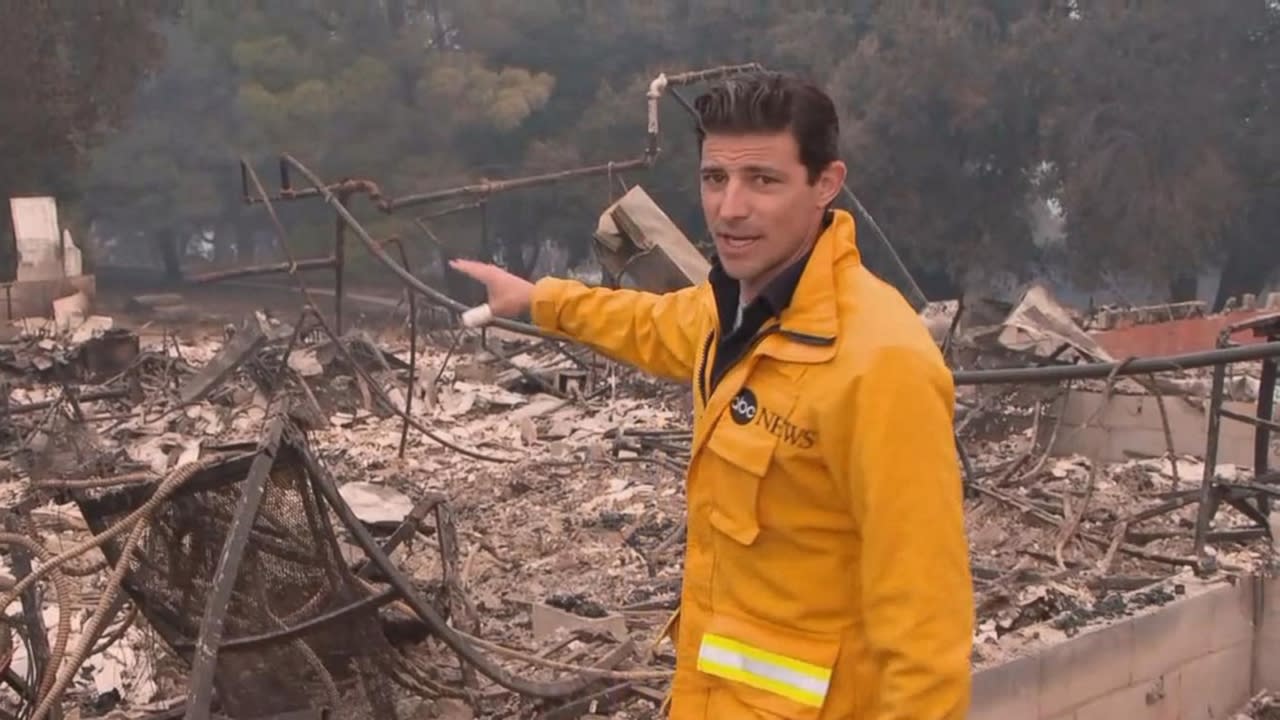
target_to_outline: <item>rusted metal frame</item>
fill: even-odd
[[[1263,361],[1258,396],[1257,413],[1259,418],[1275,418],[1275,401],[1279,364],[1274,358]],[[1254,447],[1254,469],[1256,478],[1264,476],[1269,472],[1271,432],[1272,428],[1258,424],[1255,428]],[[1259,510],[1265,515],[1270,513],[1270,500],[1264,497],[1259,499]]]
[[[1174,371],[1210,366],[1214,368],[1210,402],[1204,474],[1194,502],[1199,502],[1194,539],[1195,556],[1199,571],[1208,571],[1213,562],[1204,553],[1205,544],[1210,539],[1209,527],[1224,499],[1235,506],[1236,497],[1227,498],[1229,493],[1240,486],[1219,486],[1215,479],[1222,416],[1254,424],[1260,436],[1277,427],[1277,423],[1262,420],[1270,414],[1267,399],[1274,396],[1276,358],[1280,357],[1280,344],[1272,334],[1268,335],[1270,342],[1244,346],[1230,346],[1230,336],[1242,329],[1259,327],[1266,324],[1255,319],[1225,329],[1219,338],[1218,347],[1213,350],[1163,357],[1130,359],[1120,363],[1092,363],[1064,366],[954,372],[953,379],[957,385],[967,385],[1048,382]],[[1271,393],[1259,393],[1259,417],[1255,418],[1224,410],[1226,364],[1263,360],[1264,380],[1270,367]],[[1139,517],[1153,517],[1193,502],[1172,503],[1141,513]],[[1258,511],[1245,513],[1254,521],[1266,516],[1264,500],[1271,493],[1256,493],[1259,500]],[[1256,443],[1255,453],[1268,452],[1267,442]],[[1264,459],[1257,474],[1265,476],[1266,464]],[[1276,323],[1276,318],[1270,318],[1269,322]],[[1280,497],[1280,489],[1274,494]]]
[[[289,201],[320,197],[322,193],[314,188],[295,189],[292,185],[289,167],[283,159],[279,160],[280,189],[275,195],[268,194],[265,199],[257,194],[250,192],[250,174],[247,162],[242,159],[240,164],[243,202],[248,205],[260,204],[269,201]],[[363,178],[349,178],[327,186],[329,192],[345,194],[362,193],[368,196],[375,205],[381,208],[386,208],[386,201],[378,184],[374,180]]]
[[[496,194],[546,185],[577,179],[604,175],[620,171],[651,168],[656,157],[647,155],[619,162],[612,162],[560,171],[504,180],[489,181],[405,196],[393,199],[388,204],[389,211],[393,212],[404,208],[420,206],[457,198],[475,198],[483,201]]]
[[[318,313],[314,315],[320,329],[346,361],[372,388],[380,401],[393,412],[399,414],[417,430],[436,442],[448,448],[473,458],[498,462],[515,462],[515,460],[488,455],[455,444],[416,421],[411,420],[409,415],[390,401],[381,385],[375,382],[353,357],[339,337]],[[288,244],[288,235],[278,217],[271,202],[267,200],[264,204],[276,232],[282,248],[292,262],[292,254]],[[319,308],[307,283],[293,275],[297,286],[308,306],[313,309]],[[357,224],[358,236],[376,254],[388,259],[384,250]],[[246,165],[246,171],[260,197],[266,197],[265,189],[254,171]],[[329,194],[326,199],[336,203],[336,198]],[[340,208],[350,217],[349,212],[339,204],[335,206]]]
[[[1233,323],[1226,327],[1220,336],[1229,337],[1245,330],[1253,331],[1255,337],[1275,337],[1280,336],[1280,312],[1259,315]]]
[[[443,496],[437,496],[433,505],[436,524],[438,545],[441,559],[442,575],[449,611],[452,618],[464,631],[478,637],[480,630],[480,623],[473,606],[466,597],[461,578],[459,552],[456,527],[450,507]],[[479,689],[479,683],[475,668],[459,654],[464,686],[473,691]]]
[[[1257,402],[1257,418],[1274,420],[1277,379],[1280,370],[1280,361],[1274,358],[1263,360]],[[1255,427],[1254,448],[1254,465],[1255,477],[1260,478],[1267,475],[1269,470],[1271,433],[1274,427],[1258,425]],[[1280,313],[1253,319],[1251,326],[1255,337],[1264,338],[1269,341],[1280,340]],[[1271,500],[1267,497],[1260,495],[1258,501],[1258,509],[1264,515],[1270,515]]]
[[[1253,505],[1249,504],[1245,498],[1237,497],[1235,493],[1226,492],[1226,488],[1220,488],[1221,500],[1251,520],[1261,528],[1269,532],[1269,520],[1267,516],[1261,513],[1259,509]],[[1253,497],[1258,500],[1267,496],[1254,493]]]
[[[647,142],[643,154],[637,158],[506,180],[490,181],[395,198],[385,203],[388,211],[462,197],[487,198],[494,194],[592,176],[607,175],[632,169],[651,168],[660,154],[658,112],[658,103],[664,91],[671,86],[688,85],[749,72],[757,72],[763,69],[758,63],[748,63],[659,76],[652,81],[646,96],[648,103]]]
[[[264,265],[207,273],[188,279],[194,282],[207,283],[241,277],[284,273],[293,274],[298,270],[333,269],[335,293],[334,301],[335,328],[339,335],[343,330],[343,313],[345,290],[345,251],[347,226],[340,215],[335,218],[333,251],[330,257]],[[289,173],[289,166],[282,157],[280,163],[281,190],[273,197],[264,191],[256,194],[250,194],[250,180],[253,173],[245,158],[240,161],[242,192],[246,204],[265,203],[278,200],[292,200],[325,196],[330,192],[344,208],[355,194],[365,194],[373,204],[384,212],[388,212],[387,204],[377,183],[366,179],[348,179],[321,189],[317,188],[301,191],[293,189]]]
[[[417,322],[417,306],[415,293],[406,291],[410,324],[409,330],[410,342],[410,349],[408,387],[405,396],[404,416],[398,450],[398,457],[403,459],[406,451],[408,430],[410,426],[408,419],[412,411],[412,405],[416,378],[417,346],[418,339]],[[384,241],[397,247],[403,266],[407,269],[410,265],[407,251],[403,242],[398,236],[393,236]]]
[[[1257,429],[1265,429],[1273,431],[1280,431],[1280,423],[1271,420],[1239,413],[1224,409],[1218,411],[1223,417],[1247,424],[1253,425]]]
[[[306,259],[298,261],[296,265],[287,262],[266,264],[226,270],[213,271],[185,277],[187,282],[198,284],[214,283],[246,277],[284,273],[288,273],[298,270],[308,271],[334,268],[339,261],[337,257],[331,257]]]
[[[1200,564],[1198,569],[1202,572],[1210,571],[1213,560],[1204,553],[1210,523],[1217,513],[1221,497],[1216,487],[1216,469],[1224,396],[1226,364],[1214,366],[1213,372],[1208,415],[1208,423],[1204,470],[1198,500],[1199,504],[1194,537],[1194,554]]]
[[[367,596],[349,604],[300,622],[295,625],[271,632],[225,640],[218,646],[219,653],[246,651],[292,639],[363,610],[377,609],[399,598],[399,593],[392,587],[381,592]],[[189,652],[195,648],[195,643],[176,643],[173,650],[180,652]]]
[[[313,172],[295,158],[286,154],[283,158],[315,187],[320,191],[325,200],[337,213],[341,219],[363,244],[370,253],[411,289],[422,294],[434,303],[459,314],[466,311],[468,307],[449,296],[425,284],[397,262],[371,237],[367,231],[351,213]],[[541,337],[552,337],[548,333],[531,325],[506,319],[500,318],[490,324],[496,327],[519,333]]]
[[[1144,521],[1173,512],[1197,502],[1199,491],[1195,490],[1183,491],[1181,496],[1170,499],[1156,506],[1140,512],[1127,519],[1131,527],[1132,526]]]
[[[616,684],[553,709],[539,716],[539,720],[577,720],[588,713],[603,713],[608,711],[604,708],[622,701],[632,694],[632,682],[628,681]]]
[[[31,652],[31,663],[33,668],[36,688],[41,685],[41,679],[46,677],[48,673],[57,674],[58,667],[50,667],[51,651],[48,632],[43,620],[43,605],[42,594],[37,583],[21,593],[22,616]],[[32,573],[31,553],[25,547],[15,544],[9,548],[13,574],[18,578],[22,578]],[[8,531],[19,534],[25,534],[17,515],[7,511],[2,518],[3,524]],[[60,720],[62,716],[61,708],[55,703],[49,714],[50,720]],[[32,698],[33,705],[37,698]]]
[[[307,708],[308,709],[297,710],[265,716],[259,716],[248,720],[328,720],[332,716],[327,709]],[[147,716],[141,720],[178,720],[183,717],[185,710],[183,705],[169,710]],[[238,720],[216,713],[212,715],[212,720]]]
[[[482,338],[481,345],[485,350],[493,354],[496,358],[516,371],[523,377],[541,388],[548,393],[558,398],[565,398],[565,394],[561,392],[553,384],[526,368],[515,363],[511,357],[490,346],[486,339]]]
[[[1210,527],[1224,497],[1224,490],[1216,485],[1216,469],[1220,440],[1222,418],[1230,413],[1224,409],[1226,364],[1214,365],[1208,412],[1208,424],[1204,465],[1194,537],[1194,554],[1199,564],[1197,570],[1202,573],[1212,571],[1214,561],[1204,552]],[[1221,331],[1217,339],[1216,348],[1223,352],[1241,347],[1231,342],[1231,336],[1247,325],[1253,326],[1249,321],[1228,326]]]
[[[1131,359],[1116,375],[1123,376],[1182,371],[1190,369],[1280,358],[1280,341],[1173,355]],[[1017,384],[1056,384],[1067,380],[1106,379],[1120,363],[1103,362],[1055,366],[953,371],[953,380],[956,385]]]
[[[17,675],[13,670],[11,666],[7,666],[4,670],[0,680],[18,695],[21,700],[34,705],[37,701],[33,690],[27,684],[25,680]]]
[[[594,684],[595,678],[581,676],[552,681],[536,681],[515,676],[479,652],[471,642],[457,633],[432,607],[418,596],[411,583],[384,554],[368,531],[341,497],[334,479],[307,448],[300,437],[295,444],[318,496],[323,498],[356,542],[404,599],[409,607],[444,644],[492,681],[511,691],[528,696],[549,699],[565,698],[581,692]],[[598,669],[609,669],[627,658],[634,649],[625,644],[615,652],[610,654],[598,665]]]
[[[1280,431],[1280,424],[1272,420],[1275,382],[1276,357],[1267,357],[1262,360],[1262,376],[1258,393],[1256,416],[1251,416],[1224,409],[1224,388],[1218,385],[1219,375],[1225,383],[1225,368],[1215,368],[1213,398],[1211,396],[1205,476],[1211,477],[1217,461],[1221,417],[1225,417],[1254,426],[1254,476],[1265,476],[1268,469],[1270,435],[1271,431]],[[1248,319],[1229,325],[1220,332],[1217,342],[1219,348],[1240,347],[1231,338],[1242,331],[1252,330],[1255,337],[1264,338],[1273,343],[1280,338],[1280,314],[1271,314]],[[1245,499],[1231,498],[1226,501],[1270,533],[1269,517],[1271,501],[1266,493],[1257,493],[1255,497],[1256,507],[1248,505]],[[1197,538],[1201,531],[1200,525],[1211,521],[1217,510],[1216,503],[1210,509],[1202,508],[1197,524]],[[1206,521],[1203,517],[1209,510],[1213,511]]]
[[[92,402],[101,400],[116,399],[122,398],[128,395],[128,388],[105,388],[107,389],[92,390],[87,392],[77,393],[76,398],[79,402]],[[7,406],[6,413],[10,415],[18,415],[50,409],[61,402],[66,396],[65,394],[56,399],[35,402],[12,406]]]
[[[228,529],[227,534],[211,584],[212,591],[208,599],[193,657],[187,697],[187,710],[184,716],[185,720],[209,720],[210,716],[217,657],[224,627],[225,618],[244,554],[265,493],[266,482],[276,459],[284,428],[284,417],[277,415],[266,428],[257,453],[245,478],[232,522]]]
[[[382,552],[389,558],[398,547],[412,537],[420,530],[422,521],[445,499],[443,495],[432,493],[415,505],[388,539],[381,547]],[[355,571],[358,578],[367,580],[372,577],[375,566],[367,560],[356,566]]]
[[[578,366],[581,369],[590,373],[594,372],[598,370],[589,363],[571,352],[566,346],[567,342],[562,341],[551,343],[552,348],[558,353],[562,355]]]
[[[408,207],[414,207],[457,198],[469,198],[482,203],[494,194],[600,175],[612,177],[614,173],[633,169],[652,168],[660,152],[659,140],[658,101],[668,88],[702,82],[764,69],[756,62],[659,76],[652,81],[647,92],[647,142],[642,156],[631,159],[511,179],[485,182],[386,199],[377,183],[366,179],[348,179],[332,184],[323,183],[287,153],[279,157],[280,189],[274,196],[250,194],[250,173],[246,159],[241,161],[242,193],[247,204],[277,200],[291,200],[320,197],[333,206],[339,217],[338,222],[350,227],[363,242],[368,236],[345,207],[347,197],[357,193],[366,195],[377,209],[386,214]],[[461,314],[466,308],[450,298],[428,288],[384,254],[370,248],[371,252],[404,282],[442,306]],[[544,333],[529,325],[501,319],[492,325],[511,331],[546,337]],[[336,264],[337,302],[341,305],[342,241],[339,237],[335,249]],[[293,188],[291,173],[296,170],[308,178],[310,188]]]
[[[338,335],[343,334],[343,311],[345,248],[345,227],[340,218],[335,218],[334,263],[334,283],[335,293],[334,297],[335,329]],[[343,193],[338,193],[338,202],[345,206],[349,195]]]

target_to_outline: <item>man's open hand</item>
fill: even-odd
[[[531,305],[534,285],[528,281],[492,264],[462,259],[456,259],[449,262],[452,268],[472,278],[486,287],[488,297],[487,302],[493,315],[503,317],[515,317],[528,310]]]

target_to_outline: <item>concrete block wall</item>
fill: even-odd
[[[1104,407],[1105,394],[1098,392],[1074,390],[1052,408],[1052,414],[1064,413],[1050,453],[1056,455],[1081,454],[1107,462],[1121,462],[1136,456],[1163,456],[1167,449],[1158,399],[1151,395],[1114,395]],[[1203,457],[1206,450],[1208,419],[1205,409],[1174,396],[1166,396],[1165,404],[1175,453]],[[1225,419],[1221,424],[1217,462],[1250,467],[1254,465],[1255,430],[1252,426]],[[1256,404],[1227,401],[1223,408],[1248,416],[1257,415]],[[1041,423],[1041,441],[1047,441],[1055,422]],[[1272,453],[1271,460],[1272,467],[1280,467],[1280,453]]]
[[[53,317],[52,301],[82,291],[91,298],[96,294],[96,281],[93,275],[83,275],[74,277],[49,280],[34,280],[5,283],[0,283],[0,321],[10,321],[30,317]]]
[[[1228,718],[1261,689],[1280,689],[1280,580],[1247,577],[1232,585],[1223,585],[1052,646],[1038,653],[975,673],[970,720],[1210,720]]]

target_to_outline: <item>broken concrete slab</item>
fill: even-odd
[[[396,527],[413,511],[413,503],[407,495],[391,487],[360,481],[353,481],[340,486],[339,491],[358,519],[372,526],[383,526]]]
[[[594,236],[601,251],[601,262],[613,276],[626,276],[639,287],[656,292],[665,292],[697,284],[706,279],[710,269],[710,263],[638,184],[601,214]]]
[[[58,332],[69,332],[83,324],[88,314],[90,305],[88,296],[82,292],[55,299],[52,304],[55,323]]]
[[[531,621],[534,638],[545,639],[563,630],[568,632],[585,631],[612,635],[620,642],[626,642],[628,636],[625,618],[620,615],[612,614],[596,618],[586,617],[573,614],[552,606],[541,603],[531,603]]]
[[[130,312],[151,311],[159,307],[181,305],[185,302],[182,295],[174,293],[158,293],[156,294],[145,294],[132,296],[125,302],[125,309]]]
[[[239,329],[210,362],[185,381],[179,390],[180,399],[184,404],[197,401],[222,382],[243,363],[247,357],[261,348],[274,335],[263,313],[257,312],[246,318]]]
[[[924,323],[935,343],[942,344],[959,310],[959,300],[929,302],[920,312],[919,316]]]
[[[1004,320],[997,341],[1007,349],[1048,357],[1057,353],[1063,345],[1067,345],[1089,360],[1108,362],[1114,360],[1099,343],[1082,330],[1069,311],[1053,297],[1049,290],[1040,284],[1032,284],[1027,289],[1008,317]]]
[[[41,196],[37,197],[10,197],[10,207],[16,247],[19,257],[16,279],[20,282],[31,281],[54,280],[65,276],[59,249],[62,238],[58,221],[56,203],[53,197]]]
[[[77,277],[60,277],[47,280],[20,281],[0,284],[0,320],[12,321],[31,317],[51,317],[53,303],[56,299],[82,292],[92,300],[96,294],[96,283],[93,275],[82,275]]]

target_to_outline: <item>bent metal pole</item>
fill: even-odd
[[[1213,366],[1256,361],[1280,357],[1280,342],[1269,342],[1169,356],[1136,358],[1121,362],[979,370],[960,370],[953,373],[955,385],[1058,383],[1069,380],[1104,379],[1112,375],[1123,376],[1170,372]]]

